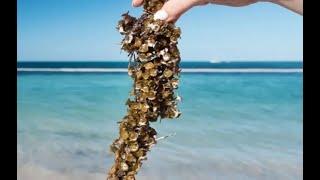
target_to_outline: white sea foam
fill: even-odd
[[[208,62],[213,63],[221,63],[223,61],[217,60],[211,60]]]
[[[226,69],[208,68],[182,68],[182,72],[187,73],[302,73],[303,69],[296,68],[294,69],[284,68],[278,69],[258,68],[230,68]],[[127,68],[17,68],[18,73],[19,72],[127,72]]]

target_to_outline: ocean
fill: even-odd
[[[137,180],[196,180],[200,179],[219,180],[302,180],[303,162],[302,137],[303,111],[302,107],[303,93],[303,75],[301,62],[225,62],[221,63],[199,62],[182,62],[182,68],[190,70],[181,73],[181,82],[177,92],[182,98],[179,107],[182,113],[179,119],[166,119],[152,124],[161,136],[173,135],[159,141],[152,149],[137,176]],[[105,179],[108,168],[112,165],[114,157],[109,151],[109,146],[118,135],[118,123],[126,113],[125,101],[128,97],[132,82],[124,70],[128,64],[123,62],[18,62],[17,67],[18,145],[17,153],[18,159],[17,175],[19,180],[89,180]]]
[[[255,73],[289,73],[302,72],[303,62],[285,61],[277,61],[273,62],[263,61],[241,62],[217,62],[203,61],[199,62],[185,61],[181,63],[182,71],[188,73],[232,73],[236,72]],[[86,62],[82,61],[74,62],[61,62],[57,61],[45,62],[30,61],[28,62],[17,62],[17,69],[20,73],[27,72],[44,72],[48,73],[53,72],[93,72],[97,73],[102,72],[102,73],[109,72],[127,72],[128,62]]]

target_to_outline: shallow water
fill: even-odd
[[[167,180],[220,179],[224,180],[243,179],[302,179],[302,73],[293,74],[182,74],[179,92],[183,99],[180,105],[182,116],[176,120],[163,120],[154,124],[160,136],[176,134],[161,141],[153,148],[138,175],[138,179]],[[113,162],[113,156],[108,152],[108,148],[118,133],[118,122],[125,114],[126,108],[125,104],[132,82],[126,74],[118,74],[104,73],[100,74],[88,73],[72,74],[62,73],[42,74],[18,74],[18,178],[22,180],[53,179],[105,179],[105,172]]]

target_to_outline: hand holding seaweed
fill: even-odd
[[[176,118],[181,115],[177,108],[177,101],[181,98],[173,92],[178,88],[180,68],[179,66],[180,60],[180,54],[177,45],[177,41],[180,37],[181,31],[174,24],[159,20],[154,17],[154,13],[162,7],[166,0],[145,0],[143,5],[144,12],[139,19],[135,18],[126,13],[122,15],[123,19],[119,21],[117,28],[124,37],[122,41],[122,49],[129,53],[130,58],[128,70],[128,74],[132,77],[134,82],[130,97],[126,103],[128,107],[127,114],[120,123],[119,132],[119,138],[116,139],[111,146],[111,150],[115,155],[115,163],[109,171],[107,180],[134,180],[137,173],[142,165],[142,161],[146,159],[146,154],[156,142],[157,131],[150,126],[150,122],[156,121],[160,118]]]
[[[260,2],[268,2],[282,6],[297,13],[301,15],[303,14],[303,0],[170,0],[165,3],[164,4],[160,11],[162,14],[166,14],[162,20],[166,20],[168,22],[172,22],[176,21],[186,12],[194,7],[199,6],[210,4],[219,5],[221,5],[233,7],[241,7],[246,6]],[[144,2],[144,0],[132,0],[132,5],[136,7],[141,6]]]

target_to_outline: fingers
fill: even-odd
[[[143,0],[133,0],[132,3],[133,6],[136,7],[141,6],[143,4]]]
[[[174,22],[184,13],[191,8],[196,5],[198,5],[195,0],[169,0],[169,1],[165,3],[161,10],[156,13],[155,15],[155,19],[165,20],[168,22]]]
[[[165,20],[168,22],[175,22],[181,15],[194,6],[198,5],[202,5],[207,4],[207,0],[168,0],[164,5],[161,10],[156,13],[155,14],[155,19]],[[141,6],[143,4],[143,0],[133,0],[131,4],[135,7]]]

